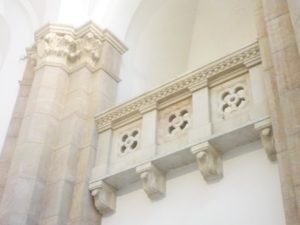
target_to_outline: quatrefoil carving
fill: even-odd
[[[137,129],[133,130],[134,131],[124,133],[121,138],[121,145],[120,150],[121,154],[124,154],[137,150],[139,142],[139,131]]]
[[[169,134],[173,134],[181,130],[184,130],[189,124],[189,115],[188,110],[184,109],[176,113],[171,114],[169,117],[169,126],[168,130]]]
[[[220,109],[222,114],[225,115],[232,113],[236,111],[237,111],[245,106],[247,102],[247,98],[246,89],[244,85],[240,84],[237,85],[231,88],[226,89],[225,91],[221,93],[220,100],[221,100]]]

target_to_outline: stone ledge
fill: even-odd
[[[126,186],[138,181],[140,179],[139,175],[136,171],[136,168],[144,164],[149,163],[155,165],[158,169],[164,173],[166,173],[171,170],[187,165],[196,161],[195,155],[191,152],[191,148],[201,143],[208,142],[216,149],[222,154],[224,154],[237,147],[250,143],[254,142],[260,139],[260,134],[255,128],[255,124],[265,120],[267,118],[261,118],[257,120],[246,124],[238,128],[217,135],[213,135],[206,139],[198,143],[194,143],[183,148],[178,151],[168,154],[164,155],[160,155],[150,160],[137,165],[133,165],[124,170],[101,177],[97,176],[97,167],[95,167],[92,176],[90,180],[90,186],[93,186],[93,184],[99,182],[100,180],[112,186],[116,189],[120,189]]]

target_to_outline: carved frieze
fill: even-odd
[[[106,129],[110,128],[113,122],[125,117],[134,113],[141,113],[144,107],[150,105],[157,105],[157,103],[168,99],[177,94],[187,93],[200,88],[208,85],[210,78],[223,74],[227,71],[233,70],[239,67],[245,67],[246,69],[245,63],[254,60],[259,61],[260,57],[259,48],[257,43],[254,44],[222,59],[197,70],[180,77],[168,83],[133,100],[113,108],[96,116],[96,121],[98,132],[100,132]]]

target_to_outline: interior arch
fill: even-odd
[[[125,40],[125,44],[128,46],[129,50],[124,56],[121,70],[121,76],[122,82],[120,83],[119,96],[119,100],[122,101],[124,96],[128,98],[132,97],[137,94],[161,83],[168,80],[175,75],[185,72],[188,64],[189,49],[191,43],[191,39],[196,12],[197,0],[186,1],[184,0],[143,0],[135,12],[127,31]],[[133,88],[128,89],[129,85]]]
[[[229,0],[225,2],[215,1],[193,0],[188,1],[182,0],[142,0],[139,4],[132,16],[125,35],[124,41],[129,50],[124,56],[120,74],[122,81],[119,86],[118,103],[128,99],[188,71],[194,70],[215,60],[250,44],[256,41],[256,33],[254,13],[255,7],[255,3],[250,0],[239,1],[237,0]]]

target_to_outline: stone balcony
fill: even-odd
[[[270,160],[276,160],[272,134],[272,128],[269,116],[263,82],[263,72],[258,44],[255,43],[216,61],[204,67],[183,75],[157,88],[127,102],[112,108],[97,115],[96,120],[98,135],[98,143],[96,164],[91,175],[89,188],[94,198],[96,207],[102,215],[109,214],[115,210],[116,200],[116,192],[123,187],[139,180],[143,183],[144,190],[150,199],[156,199],[162,197],[165,192],[165,175],[168,171],[194,162],[198,163],[199,169],[204,179],[209,182],[223,178],[222,155],[238,146],[256,141],[260,138]]]

